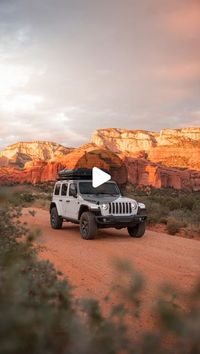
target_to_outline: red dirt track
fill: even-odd
[[[64,222],[62,230],[55,230],[51,229],[49,221],[49,213],[41,209],[35,209],[36,213],[35,218],[29,214],[28,209],[24,209],[23,215],[23,220],[27,222],[29,227],[34,228],[41,228],[42,234],[37,241],[39,245],[39,255],[40,259],[48,259],[68,278],[71,284],[75,286],[75,294],[78,296],[95,297],[101,301],[107,295],[116,272],[113,266],[113,261],[117,259],[127,260],[134,264],[135,268],[142,273],[146,281],[146,288],[144,293],[145,301],[147,307],[152,305],[152,297],[158,287],[164,282],[170,282],[185,289],[189,289],[194,283],[200,273],[200,242],[196,240],[182,238],[168,235],[147,230],[144,237],[140,239],[132,238],[128,235],[126,229],[120,230],[111,229],[105,230],[99,230],[97,238],[91,241],[82,240],[79,233],[79,226]]]

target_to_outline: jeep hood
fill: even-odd
[[[86,196],[82,199],[84,200],[92,203],[99,204],[105,204],[113,202],[133,202],[133,199],[128,198],[124,197],[121,196],[116,198],[112,196],[107,196],[101,197],[103,196],[98,197],[92,196]]]

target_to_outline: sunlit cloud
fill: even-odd
[[[1,100],[0,98],[1,110],[4,112],[8,113],[12,113],[14,114],[15,112],[19,113],[23,112],[26,113],[27,111],[28,115],[30,113],[36,112],[36,108],[39,104],[43,102],[43,97],[24,94],[20,94],[18,95],[14,95],[10,97],[7,97]]]
[[[5,96],[6,95],[10,94],[12,91],[26,86],[26,85],[30,79],[31,73],[32,75],[31,69],[25,67],[21,65],[17,65],[4,63],[0,63],[0,94]]]
[[[200,4],[198,0],[138,1],[139,0],[121,1],[71,0],[54,2],[47,0],[40,1],[14,0],[0,1],[0,119],[1,123],[0,138],[0,149],[6,145],[18,141],[33,140],[37,139],[57,141],[68,146],[77,146],[89,140],[94,129],[113,127],[137,129],[159,130],[166,127],[172,128],[191,125],[200,125],[199,109],[200,77],[200,47],[199,43],[200,31]]]
[[[200,2],[197,0],[191,0],[187,1],[183,1],[179,2],[174,1],[174,6],[171,7],[171,10],[164,14],[162,18],[162,25],[174,36],[178,36],[184,39],[190,38],[194,37],[200,33]]]
[[[163,66],[158,67],[155,71],[155,74],[161,79],[165,79],[169,81],[171,80],[172,82],[174,81],[181,80],[183,85],[183,81],[188,81],[194,80],[199,77],[200,79],[200,68],[199,61],[195,61],[187,62],[189,61],[184,61],[175,64]]]

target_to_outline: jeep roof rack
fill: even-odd
[[[70,179],[79,180],[92,180],[92,169],[86,168],[78,168],[76,169],[65,169],[58,172],[58,176],[57,180],[59,181],[62,180],[72,180]],[[104,172],[109,173],[109,171],[104,169],[103,170]]]
[[[72,170],[66,169],[62,170],[58,172],[58,176],[57,180],[65,180],[74,179],[78,180],[87,179],[92,179],[92,169],[82,168],[78,168],[76,169],[70,169]]]

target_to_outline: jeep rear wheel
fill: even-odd
[[[144,222],[142,222],[132,227],[128,227],[128,232],[131,237],[134,237],[139,238],[143,236],[145,232],[146,227],[146,223]]]
[[[83,212],[80,219],[80,232],[83,239],[88,240],[94,239],[95,236],[97,232],[97,226],[94,215],[92,213],[88,212]]]
[[[57,210],[56,206],[55,208],[54,206],[51,210],[50,217],[51,225],[53,229],[61,229],[62,227],[63,220],[62,217],[59,216]]]

